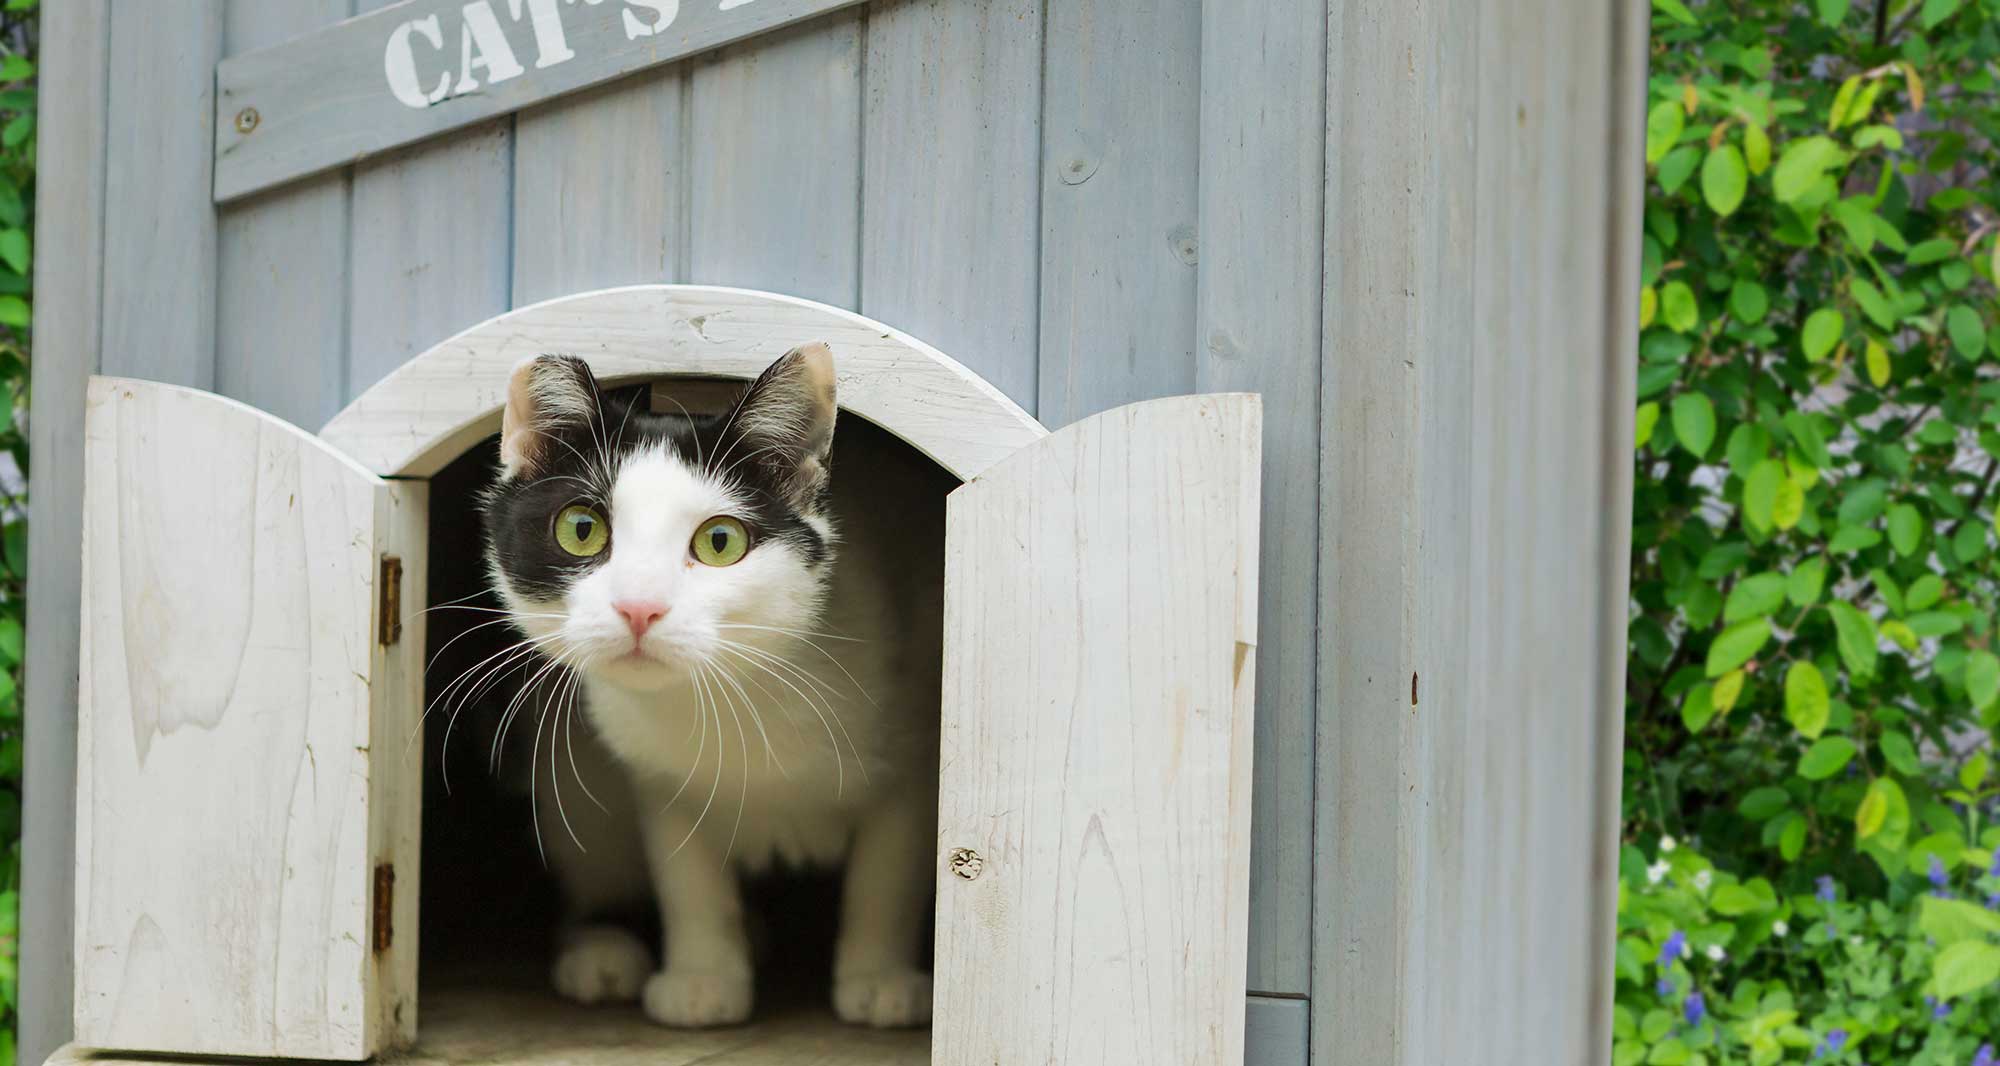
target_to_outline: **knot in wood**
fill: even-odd
[[[955,876],[965,880],[972,880],[977,878],[983,870],[983,858],[976,852],[967,848],[955,848],[948,855],[948,867]]]

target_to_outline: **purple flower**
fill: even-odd
[[[1665,968],[1685,954],[1687,950],[1687,939],[1685,933],[1679,930],[1674,930],[1661,947],[1658,962],[1660,967]]]
[[[1986,904],[1989,909],[2000,910],[2000,892],[1996,892],[1989,895],[1986,900]]]
[[[1941,1002],[1934,996],[1925,996],[1925,1002],[1931,1009],[1933,1019],[1941,1021],[1949,1017],[1952,1011],[1952,1006],[1948,1003]]]
[[[1667,998],[1671,997],[1674,991],[1674,986],[1672,982],[1664,977],[1661,977],[1656,984],[1656,991],[1659,997],[1663,998]]]
[[[1990,876],[1996,877],[2000,877],[2000,848],[1996,848],[1994,852],[1992,863],[1988,872]]]
[[[1828,875],[1822,875],[1817,880],[1817,889],[1816,896],[1821,903],[1830,905],[1835,902],[1836,897],[1834,880]]]
[[[1826,1033],[1816,1050],[1815,1057],[1821,1057],[1839,1054],[1844,1047],[1848,1039],[1848,1034],[1846,1030],[1837,1028]]]
[[[1704,997],[1697,991],[1689,993],[1683,1004],[1683,1015],[1687,1023],[1691,1027],[1699,1026],[1705,1017],[1706,1011]],[[1984,1066],[1993,1066],[1990,1062]]]
[[[1929,856],[1927,877],[1937,896],[1945,896],[1949,878],[1948,870],[1941,858],[1936,853]]]
[[[1972,1066],[1996,1066],[1996,1054],[1995,1045],[1991,1043],[1986,1043],[1979,1048],[1972,1062]]]

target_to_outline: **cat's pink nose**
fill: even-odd
[[[624,617],[635,640],[643,637],[648,630],[669,612],[668,606],[661,602],[649,600],[622,600],[613,603],[614,609]]]

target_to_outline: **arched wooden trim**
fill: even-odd
[[[708,286],[644,285],[572,295],[517,309],[466,330],[417,356],[365,391],[322,429],[319,436],[381,476],[428,477],[498,427],[509,372],[520,359],[546,352],[580,356],[609,384],[666,375],[751,378],[794,345],[824,340],[835,352],[839,405],[898,436],[965,481],[1002,457],[1047,434],[1044,427],[994,387],[957,362],[912,337],[860,315],[804,299],[757,291]]]

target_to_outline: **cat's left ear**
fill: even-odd
[[[753,456],[789,506],[803,511],[811,506],[825,486],[830,473],[830,452],[837,412],[833,358],[825,343],[814,343],[793,349],[774,363],[749,387],[731,420],[731,431],[740,441],[738,447]]]
[[[511,478],[538,473],[549,460],[554,437],[565,429],[583,429],[602,415],[602,399],[595,377],[585,362],[572,356],[542,355],[520,362],[511,374],[503,417],[500,447],[504,477]]]

